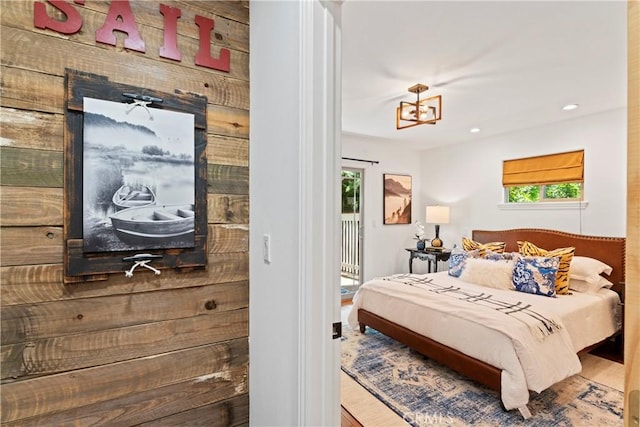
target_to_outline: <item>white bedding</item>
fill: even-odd
[[[351,326],[357,328],[357,310],[362,308],[502,370],[501,385],[503,403],[506,409],[525,408],[529,398],[529,390],[540,392],[549,386],[581,371],[581,365],[575,352],[611,336],[619,327],[620,308],[618,294],[605,288],[595,295],[579,293],[552,298],[513,291],[489,288],[464,282],[459,279],[449,276],[447,271],[425,275],[412,275],[418,278],[433,278],[438,284],[456,286],[474,292],[489,293],[496,298],[521,301],[525,304],[531,304],[535,310],[559,322],[562,329],[542,339],[536,338],[525,328],[518,328],[519,323],[507,317],[506,328],[500,325],[506,315],[494,315],[471,304],[446,296],[438,295],[421,288],[387,280],[374,279],[361,286],[353,300],[353,307],[348,319]],[[481,324],[470,319],[474,312],[482,312]]]

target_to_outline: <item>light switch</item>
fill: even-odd
[[[266,234],[264,235],[263,236],[263,254],[264,262],[268,264],[271,263],[271,258],[270,239],[270,235]]]

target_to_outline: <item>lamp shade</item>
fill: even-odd
[[[450,210],[448,206],[426,206],[426,222],[433,224],[448,224],[450,220]]]

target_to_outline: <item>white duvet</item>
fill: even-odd
[[[552,385],[581,371],[581,365],[576,353],[583,348],[611,336],[619,327],[619,299],[616,293],[605,289],[596,295],[577,293],[552,298],[507,290],[502,290],[471,284],[450,276],[445,272],[424,275],[411,275],[416,278],[430,278],[440,286],[451,286],[473,293],[489,294],[493,299],[528,305],[545,319],[553,319],[561,327],[544,338],[536,337],[528,325],[496,310],[436,292],[431,288],[418,285],[412,286],[392,280],[374,279],[362,285],[354,297],[352,310],[348,319],[350,325],[357,330],[357,310],[362,308],[502,370],[501,385],[501,399],[506,409],[520,409],[525,415],[530,391],[540,392]]]

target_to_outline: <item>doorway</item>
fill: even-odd
[[[362,282],[363,272],[362,266],[363,234],[363,205],[362,201],[363,187],[363,169],[349,168],[342,168],[341,175],[341,269],[340,273],[341,283],[341,299],[346,300],[351,299]]]

